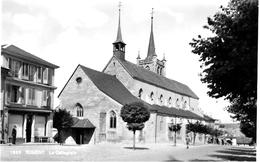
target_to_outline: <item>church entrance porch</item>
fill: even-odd
[[[91,140],[94,134],[95,128],[95,127],[89,120],[85,118],[86,119],[80,119],[76,117],[73,117],[73,124],[70,129],[63,132],[63,137],[66,144],[66,140],[70,137],[72,139],[73,143],[75,142],[77,144],[88,144]]]
[[[74,128],[73,127],[72,132],[74,135],[74,139],[77,145],[78,144],[88,144],[90,141],[93,135],[95,129],[93,128]]]

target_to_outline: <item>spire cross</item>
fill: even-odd
[[[120,0],[118,6],[120,12],[122,4]]]
[[[151,18],[153,18],[154,10],[154,8],[152,8],[151,14]]]

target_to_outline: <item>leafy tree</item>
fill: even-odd
[[[252,137],[252,138],[255,143],[256,137],[256,132],[255,134],[256,130],[256,126],[255,128],[254,123],[251,122],[247,122],[241,121],[240,126],[241,132],[242,132],[248,137]]]
[[[202,125],[201,130],[202,131],[200,133],[204,134],[204,143],[206,143],[206,135],[208,135],[212,132],[212,128],[210,126],[206,125]]]
[[[62,130],[63,131],[69,128],[73,125],[73,119],[71,114],[65,109],[57,109],[59,110],[55,110],[53,118],[53,127],[57,129],[58,131],[58,141],[61,145],[64,141],[63,140],[62,134]]]
[[[121,110],[120,115],[122,117],[123,121],[127,122],[127,128],[131,131],[133,131],[133,149],[135,149],[135,134],[136,130],[142,130],[144,127],[144,123],[149,120],[150,116],[150,113],[147,106],[142,102],[132,102],[134,103],[127,104],[123,106]]]
[[[224,131],[214,128],[210,128],[209,131],[210,131],[209,134],[213,137],[211,138],[216,139],[220,136],[224,134]]]
[[[212,32],[214,35],[207,38],[203,38],[199,35],[197,39],[193,39],[190,44],[193,48],[192,52],[200,57],[201,67],[203,70],[201,74],[201,81],[207,84],[209,89],[208,94],[210,97],[217,98],[223,97],[232,104],[227,109],[227,111],[233,114],[232,117],[242,122],[241,131],[249,137],[253,137],[256,138],[256,119],[257,83],[257,63],[258,29],[258,0],[231,0],[227,7],[220,7],[221,11],[216,13],[212,18],[208,18],[208,25],[204,26],[204,28]],[[252,127],[246,127],[242,125],[249,125]]]
[[[203,124],[202,126],[201,122],[197,121],[194,123],[189,122],[186,126],[187,132],[187,133],[192,132],[193,132],[193,136],[194,140],[193,138],[193,143],[195,146],[195,141],[197,133],[201,133],[203,128]]]
[[[218,137],[222,135],[223,133],[224,132],[218,129],[212,129],[210,133],[211,135],[217,138]]]
[[[174,136],[174,143],[176,147],[176,132],[180,131],[181,129],[181,124],[177,123],[179,124],[170,123],[169,125],[169,129],[171,132],[175,132],[174,133],[175,138]]]

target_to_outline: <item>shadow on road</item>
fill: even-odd
[[[253,150],[247,150],[249,151],[244,150],[230,149],[226,150],[224,150],[218,151],[216,152],[222,153],[236,155],[241,155],[252,156],[256,156],[256,152]]]
[[[228,148],[230,149],[216,151],[216,154],[208,155],[211,157],[213,157],[224,160],[239,161],[256,161],[256,150],[253,148],[234,147],[232,148]]]
[[[172,156],[169,157],[170,160],[164,160],[165,162],[172,161],[181,162],[183,160],[178,160],[176,159]]]
[[[149,148],[141,147],[135,147],[136,150],[149,150]],[[133,149],[133,147],[123,147],[126,149]]]

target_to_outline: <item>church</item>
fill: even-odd
[[[208,123],[215,120],[203,114],[198,107],[199,101],[199,97],[186,85],[166,77],[166,58],[158,59],[155,49],[153,26],[153,14],[151,17],[151,28],[147,54],[146,58],[142,59],[138,56],[135,64],[130,62],[125,59],[126,51],[125,53],[126,44],[123,40],[120,21],[120,7],[119,10],[119,17],[116,41],[113,44],[113,55],[104,68],[102,72],[91,69],[83,65],[78,65],[58,96],[60,101],[60,107],[68,110],[73,116],[76,121],[70,130],[66,132],[64,137],[72,137],[77,144],[97,143],[105,141],[116,142],[120,142],[132,140],[132,132],[127,129],[126,124],[120,117],[120,110],[125,104],[137,101],[143,102],[148,105],[151,114],[150,119],[146,122],[143,130],[137,132],[137,136],[138,142],[169,142],[173,140],[173,134],[169,129],[169,124],[174,123],[181,124],[182,128],[177,134],[177,143],[185,143],[186,130],[185,125],[189,122],[195,122],[197,120]],[[202,142],[202,138],[198,141]]]

